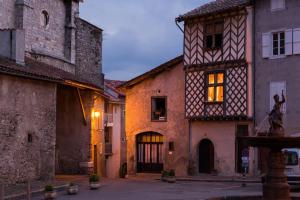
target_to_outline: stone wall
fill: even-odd
[[[54,167],[56,120],[56,107],[55,103],[56,99],[56,84],[38,81],[3,75],[0,75],[0,163],[0,179],[2,178],[8,182],[20,182],[25,181],[29,178],[34,179],[49,179],[53,178],[54,172]]]
[[[15,0],[0,0],[0,29],[11,29],[15,28],[15,19],[14,15],[15,11]]]
[[[77,29],[76,34],[76,64],[77,66],[76,71],[76,75],[86,80],[90,81],[96,85],[103,86],[103,80],[104,82],[102,71],[102,30],[79,18],[76,18],[76,21],[75,21]]]
[[[136,174],[136,135],[144,132],[153,131],[162,134],[164,138],[163,152],[164,156],[164,169],[168,170],[175,169],[178,176],[184,176],[187,174],[189,150],[188,143],[189,139],[188,132],[188,122],[185,118],[184,111],[184,82],[185,78],[184,77],[183,65],[182,63],[169,70],[161,73],[154,77],[149,78],[127,90],[126,93],[126,119],[127,153],[128,174]],[[151,96],[167,96],[167,122],[151,122]],[[169,154],[168,149],[168,141],[173,141],[175,146],[175,150],[172,155]]]

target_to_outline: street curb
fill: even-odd
[[[176,181],[187,182],[219,182],[236,183],[261,183],[261,181],[257,180],[236,180],[220,179],[215,180],[213,179],[197,179],[181,178],[176,178]],[[154,179],[157,180],[162,180],[160,179]]]
[[[23,200],[27,198],[27,193],[22,193],[18,194],[7,196],[4,197],[4,200]],[[42,195],[44,191],[44,189],[37,189],[39,190],[32,191],[31,195],[32,197]],[[61,191],[65,190],[68,186],[68,184],[64,184],[64,185],[54,187],[55,190],[59,192],[60,191]]]

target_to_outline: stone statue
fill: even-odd
[[[281,110],[282,106],[285,102],[285,97],[282,90],[282,101],[280,101],[280,98],[278,94],[275,95],[274,98],[275,103],[272,110],[269,114],[269,120],[270,128],[269,132],[270,136],[284,136],[283,119],[283,114]]]

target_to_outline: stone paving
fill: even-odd
[[[103,186],[98,190],[90,191],[87,182],[80,184],[80,190],[78,194],[74,196],[69,196],[64,192],[60,192],[58,196],[58,200],[136,200],[177,200],[200,200],[214,197],[225,196],[248,195],[255,196],[261,194],[261,184],[253,183],[248,183],[246,187],[241,187],[241,183],[217,182],[218,183],[210,182],[201,182],[179,181],[173,184],[171,184],[155,180],[127,179],[122,179],[118,180],[103,180]],[[35,200],[43,199],[42,196],[33,198]]]

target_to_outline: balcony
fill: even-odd
[[[105,113],[104,116],[104,123],[105,127],[112,127],[113,125],[113,114],[111,114]]]
[[[112,143],[105,143],[105,155],[112,155]]]

